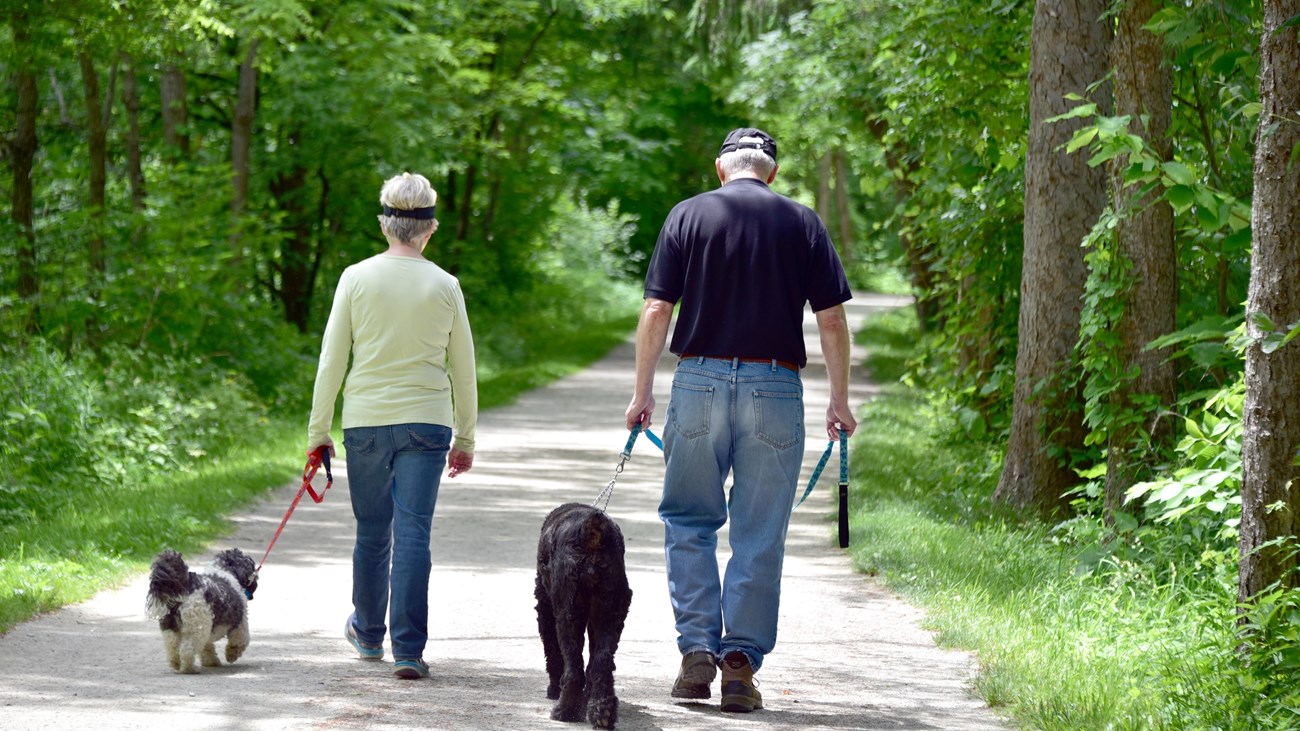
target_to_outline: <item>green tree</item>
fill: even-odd
[[[1112,207],[1119,219],[1115,229],[1115,258],[1123,263],[1128,283],[1111,305],[1118,310],[1113,357],[1119,380],[1109,398],[1114,421],[1109,431],[1103,513],[1108,524],[1113,524],[1130,486],[1149,475],[1149,467],[1172,446],[1173,420],[1167,416],[1175,401],[1176,375],[1170,349],[1148,349],[1149,343],[1176,330],[1177,272],[1173,211],[1157,182],[1133,181],[1134,173],[1146,172],[1144,162],[1121,155],[1110,161]],[[1146,27],[1163,4],[1160,0],[1131,0],[1120,7],[1112,51],[1116,114],[1130,119],[1129,132],[1141,138],[1158,162],[1171,157],[1172,73],[1162,39]]]

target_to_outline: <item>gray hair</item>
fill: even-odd
[[[402,210],[430,207],[436,204],[437,194],[426,177],[422,175],[405,172],[386,181],[381,189],[380,200],[381,205]],[[404,243],[411,244],[436,231],[439,223],[436,219],[416,219],[384,215],[378,215],[382,233]]]
[[[746,171],[751,172],[765,180],[770,176],[776,166],[775,160],[760,150],[747,148],[732,151],[722,154],[719,158],[722,169],[728,179],[741,172]]]

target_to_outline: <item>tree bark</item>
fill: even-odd
[[[918,328],[922,334],[942,327],[939,316],[939,309],[934,298],[934,275],[930,267],[934,257],[933,247],[912,237],[905,222],[905,212],[915,189],[912,177],[919,165],[897,143],[887,139],[889,124],[882,119],[868,119],[867,125],[870,132],[883,146],[887,166],[892,173],[895,202],[895,214],[900,245],[906,258],[914,295],[914,306],[917,314]]]
[[[122,57],[123,63],[122,93],[127,123],[127,130],[125,139],[126,153],[126,172],[131,198],[133,211],[138,212],[144,210],[146,193],[144,176],[142,170],[142,146],[139,119],[139,101],[135,61],[131,55],[124,53]]]
[[[833,157],[835,176],[835,195],[838,230],[837,240],[842,258],[846,261],[850,261],[853,248],[852,219],[848,194],[849,185],[845,155],[842,149],[837,148],[833,153]]]
[[[242,260],[241,241],[241,220],[247,205],[249,195],[250,159],[258,80],[255,62],[261,39],[255,39],[250,44],[239,68],[237,97],[232,116],[231,145],[231,161],[233,173],[233,187],[231,201],[231,239],[232,265],[237,268]],[[242,282],[242,277],[236,276]]]
[[[831,192],[832,160],[832,153],[828,150],[820,158],[818,168],[818,184],[815,202],[817,213],[824,223],[831,221],[831,204],[832,196]]]
[[[38,111],[38,88],[36,75],[31,63],[30,42],[30,19],[24,7],[17,4],[11,17],[18,62],[16,66],[15,79],[17,91],[17,105],[15,117],[15,129],[10,146],[13,182],[11,194],[11,213],[18,232],[17,250],[18,296],[34,305],[40,290],[34,223],[33,188],[32,176],[33,162],[38,146],[36,123]],[[36,326],[35,310],[28,327]]]
[[[298,161],[292,168],[276,176],[271,185],[271,191],[280,209],[285,212],[284,222],[286,231],[280,246],[280,260],[277,269],[280,276],[279,286],[275,293],[281,301],[287,321],[303,333],[307,333],[312,287],[312,253],[311,222],[306,202],[308,169]],[[300,132],[296,131],[290,134],[290,147],[299,149]]]
[[[1248,334],[1256,339],[1246,354],[1246,392],[1244,405],[1242,511],[1239,538],[1239,597],[1244,603],[1277,582],[1297,587],[1297,557],[1291,553],[1300,523],[1300,468],[1295,464],[1300,443],[1300,415],[1294,407],[1300,397],[1300,341],[1294,341],[1267,354],[1258,339],[1266,334],[1252,316],[1265,315],[1279,327],[1290,327],[1300,321],[1300,289],[1294,282],[1300,263],[1300,127],[1295,118],[1300,105],[1300,42],[1296,26],[1280,27],[1300,15],[1300,0],[1263,0],[1259,134],[1254,161],[1253,248],[1247,308]],[[1267,545],[1278,539],[1291,539],[1292,545]]]
[[[1112,412],[1119,415],[1109,434],[1107,467],[1103,503],[1103,519],[1108,526],[1114,525],[1116,513],[1122,510],[1125,491],[1147,475],[1152,462],[1173,438],[1172,422],[1162,416],[1176,398],[1176,374],[1168,349],[1144,350],[1149,342],[1176,329],[1177,265],[1172,207],[1154,190],[1139,198],[1139,185],[1125,186],[1123,175],[1130,162],[1127,155],[1114,159],[1110,166],[1113,208],[1123,214],[1116,230],[1118,256],[1131,263],[1132,284],[1123,292],[1124,310],[1116,327],[1119,343],[1116,355],[1123,373],[1136,369],[1136,378],[1122,382],[1110,398]],[[1170,159],[1172,146],[1168,135],[1172,114],[1172,76],[1161,39],[1143,27],[1164,4],[1161,0],[1130,0],[1120,9],[1113,51],[1116,115],[1131,115],[1130,132],[1144,138],[1161,161]],[[1147,419],[1142,425],[1124,417],[1137,410]]]
[[[160,89],[164,138],[169,157],[183,159],[189,157],[190,143],[186,128],[188,124],[188,112],[183,71],[173,63],[168,63],[164,68],[161,76]]]
[[[1106,204],[1105,169],[1088,167],[1085,155],[1066,155],[1062,148],[1081,124],[1079,120],[1045,123],[1074,104],[1065,99],[1066,93],[1086,94],[1088,86],[1106,76],[1110,30],[1100,19],[1109,4],[1104,0],[1037,0],[1031,29],[1030,92],[1030,122],[1025,178],[1024,245],[1016,377],[1011,430],[1003,469],[994,499],[1047,516],[1065,506],[1064,491],[1078,480],[1065,460],[1069,452],[1083,444],[1080,396],[1073,384],[1073,352],[1078,336],[1086,271],[1081,243]]]
[[[88,254],[93,273],[103,275],[106,271],[104,216],[106,177],[106,127],[104,122],[98,76],[90,53],[83,49],[78,55],[83,81],[87,123],[87,137],[89,161],[89,185],[87,201],[90,214],[90,224]],[[92,291],[97,289],[96,283],[101,278],[92,274]]]

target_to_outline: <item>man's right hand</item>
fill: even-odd
[[[837,404],[833,402],[829,406],[827,412],[827,436],[832,440],[838,440],[840,430],[844,431],[848,436],[852,436],[858,424],[847,404]]]
[[[649,429],[652,423],[652,415],[656,404],[652,395],[644,398],[633,398],[626,411],[626,427],[630,431],[640,424],[643,429]]]

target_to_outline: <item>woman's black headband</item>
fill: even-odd
[[[397,209],[386,205],[382,207],[384,215],[395,217],[425,220],[431,220],[435,218],[435,212],[436,206],[432,206],[412,209]]]

